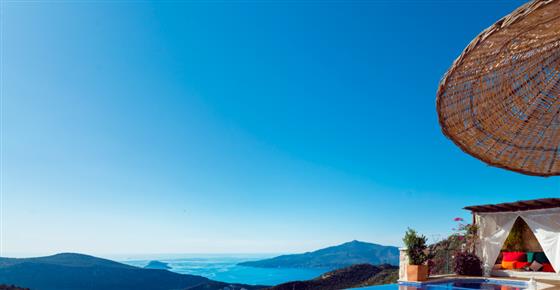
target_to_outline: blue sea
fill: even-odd
[[[277,255],[179,255],[151,255],[142,257],[129,257],[117,259],[118,261],[132,266],[143,267],[147,265],[151,260],[155,260],[167,263],[171,271],[183,274],[199,275],[213,280],[231,283],[240,283],[254,285],[275,285],[291,281],[312,279],[328,271],[328,269],[314,269],[302,268],[294,269],[290,268],[282,269],[273,269],[239,266],[238,263],[246,261],[251,261],[270,258]]]

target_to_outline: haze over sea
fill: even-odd
[[[117,258],[121,262],[130,265],[140,267],[146,266],[150,261],[155,260],[167,263],[171,271],[183,274],[200,275],[218,281],[233,283],[239,283],[257,285],[274,285],[290,281],[311,279],[316,277],[329,270],[328,269],[306,268],[261,268],[240,266],[236,265],[241,262],[270,258],[277,255],[251,254],[214,255],[208,254],[172,254],[168,255],[153,255],[122,257]]]

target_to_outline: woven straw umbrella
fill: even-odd
[[[491,165],[530,175],[545,176],[560,175],[560,0],[535,0],[520,7],[485,30],[472,41],[455,61],[440,82],[436,101],[439,120],[443,133],[464,151]]]

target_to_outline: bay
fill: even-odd
[[[254,285],[275,285],[291,281],[304,280],[312,279],[328,271],[328,269],[306,268],[261,268],[241,266],[236,265],[241,262],[258,260],[272,257],[276,255],[251,254],[237,255],[212,255],[192,254],[184,255],[179,254],[175,255],[159,255],[139,256],[120,259],[120,262],[133,266],[142,267],[146,266],[150,261],[155,260],[166,263],[171,267],[170,271],[184,274],[197,275],[218,281],[230,283],[238,283]]]

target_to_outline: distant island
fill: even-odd
[[[172,268],[166,263],[158,261],[151,261],[145,266],[143,267],[146,269],[151,269],[168,270]]]
[[[219,290],[226,289],[237,290],[244,289],[249,290],[266,288],[263,286],[256,286],[218,282],[200,276],[181,274],[159,269],[145,269],[127,265],[109,260],[86,255],[70,253],[64,253],[51,256],[32,258],[0,258],[0,284],[11,285],[16,285],[36,290],[100,290],[168,290],[172,289],[191,290],[203,289],[208,290]],[[3,288],[7,289],[20,289],[18,288]]]
[[[362,287],[385,284],[396,283],[398,276],[398,267],[390,265],[386,265],[376,266],[368,264],[359,264],[326,273],[314,279],[305,281],[295,281],[282,284],[269,288],[269,290],[332,290]]]
[[[269,259],[239,263],[239,265],[244,266],[266,268],[322,268],[334,270],[357,264],[368,264],[379,265],[383,264],[398,265],[399,261],[399,251],[397,247],[391,246],[385,246],[377,244],[358,241],[353,241],[339,245],[301,254],[284,255]]]

